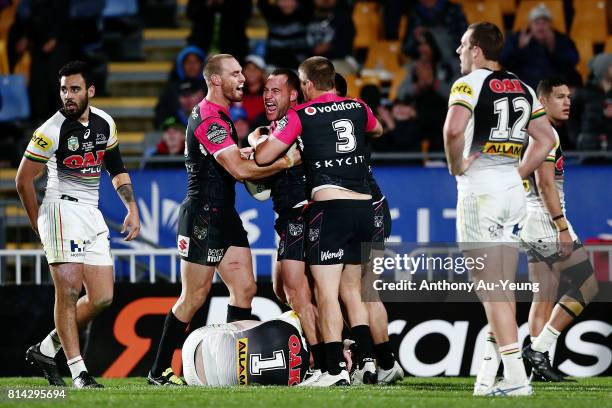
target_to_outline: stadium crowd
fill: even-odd
[[[207,94],[202,72],[207,55],[218,52],[234,54],[242,64],[246,81],[245,99],[230,111],[243,136],[264,123],[263,84],[268,73],[278,67],[294,68],[307,57],[319,54],[332,60],[337,70],[352,82],[363,80],[361,86],[348,88],[372,107],[384,127],[385,136],[372,147],[377,151],[442,152],[442,128],[450,86],[460,75],[455,50],[461,36],[468,24],[462,5],[448,0],[379,0],[382,12],[381,41],[400,41],[401,46],[394,58],[400,71],[392,72],[367,67],[367,51],[358,46],[354,13],[360,2],[352,0],[243,0],[230,2],[226,0],[189,0],[184,11],[191,28],[186,45],[176,56],[173,67],[155,105],[154,128],[162,133],[171,118],[186,127],[190,110]],[[74,1],[21,0],[7,39],[8,70],[13,71],[26,51],[30,52],[29,85],[30,117],[25,123],[0,122],[5,144],[0,162],[4,166],[15,167],[17,155],[14,146],[22,147],[27,141],[26,133],[56,109],[60,100],[55,89],[57,69],[68,59],[82,59],[93,66],[98,96],[106,93],[107,63],[112,60],[137,59],[130,52],[109,44],[107,31],[119,32],[125,38],[151,24],[175,26],[178,5],[174,4],[174,15],[164,21],[150,22],[155,1],[140,1],[138,13],[129,18],[104,15],[107,0]],[[589,73],[581,75],[576,68],[580,58],[574,39],[556,28],[561,24],[569,34],[575,13],[572,0],[564,0],[565,21],[557,22],[547,6],[539,6],[529,11],[528,25],[519,31],[513,31],[512,16],[504,15],[506,41],[502,55],[503,65],[535,88],[539,79],[560,74],[572,84],[572,113],[569,123],[561,132],[561,140],[566,150],[608,150],[612,123],[612,55],[596,45],[594,58],[588,62]],[[255,14],[266,24],[268,38],[260,41],[249,39],[247,32]],[[155,141],[145,149],[145,156],[171,154],[171,150],[160,149]],[[2,1],[0,7],[8,7],[12,1]],[[382,80],[368,81],[378,75]]]

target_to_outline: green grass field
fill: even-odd
[[[40,379],[28,378],[0,378],[0,406],[77,406],[81,407],[100,406],[157,408],[178,406],[182,408],[191,406],[200,407],[206,406],[251,408],[264,407],[268,408],[301,407],[307,408],[344,407],[383,407],[387,408],[422,407],[561,407],[587,407],[591,408],[612,407],[612,377],[581,379],[576,383],[558,385],[536,383],[534,396],[517,398],[488,398],[471,396],[472,378],[416,378],[412,377],[395,386],[366,386],[326,389],[275,387],[177,388],[159,388],[147,386],[142,378],[116,379],[100,379],[106,389],[82,390],[66,389],[66,398],[58,400],[8,400],[8,389],[27,389],[44,387],[46,382]]]

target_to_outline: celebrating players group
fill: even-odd
[[[153,385],[185,385],[170,366],[175,349],[182,346],[189,323],[207,298],[216,270],[230,292],[226,326],[203,330],[184,344],[194,365],[188,383],[227,385],[266,381],[253,375],[278,368],[282,383],[306,386],[394,383],[404,376],[389,343],[387,314],[382,302],[362,302],[362,275],[371,250],[381,249],[391,230],[388,206],[370,171],[368,139],[382,136],[382,127],[364,101],[346,96],[346,83],[326,57],[309,57],[296,72],[278,68],[267,77],[263,97],[269,126],[258,128],[248,136],[249,146],[240,148],[228,107],[242,100],[245,79],[239,62],[228,53],[210,56],[203,72],[209,94],[192,109],[186,135],[185,159],[189,192],[180,207],[177,246],[181,259],[181,295],[166,317],[155,360],[146,380]],[[569,115],[569,89],[561,79],[542,80],[537,93],[497,63],[503,40],[500,30],[488,22],[469,26],[457,50],[463,75],[452,87],[444,133],[445,148],[450,172],[458,179],[457,239],[466,256],[485,256],[485,269],[472,273],[475,281],[514,277],[519,250],[511,243],[521,239],[529,249],[530,275],[555,294],[535,300],[529,317],[532,342],[521,353],[517,337],[515,300],[511,292],[492,299],[490,294],[479,293],[491,328],[485,353],[473,395],[529,395],[533,392],[522,358],[532,367],[532,378],[565,382],[563,375],[552,367],[547,352],[561,331],[577,316],[598,291],[586,253],[566,218],[562,191],[563,157],[553,125],[559,125]],[[40,234],[56,288],[55,328],[43,341],[29,348],[26,359],[41,368],[51,385],[65,385],[53,358],[63,345],[75,386],[100,387],[88,373],[78,347],[78,329],[88,323],[112,299],[112,265],[106,225],[93,226],[84,218],[69,216],[87,208],[96,216],[99,176],[103,162],[129,211],[124,226],[130,240],[138,235],[139,221],[129,179],[116,146],[116,131],[111,117],[88,104],[95,91],[86,66],[71,62],[60,74],[63,108],[35,132],[18,172],[17,187],[33,227]],[[256,288],[247,234],[235,207],[235,181],[268,185],[278,217],[274,227],[280,238],[273,280],[276,296],[293,309],[300,323],[281,318],[274,326],[248,324]],[[39,212],[32,181],[46,163],[49,177],[45,198]],[[289,363],[274,367],[274,359],[263,362],[254,356],[278,356],[272,346],[281,336]],[[570,280],[571,288],[555,306],[556,284],[560,271]],[[346,320],[353,343],[349,359],[342,336]],[[504,378],[495,383],[500,362],[504,367]],[[313,365],[300,353],[303,348],[312,353]],[[243,359],[255,346],[259,353]],[[76,257],[73,245],[83,246]],[[87,295],[78,299],[83,284]],[[296,330],[280,326],[292,323]]]

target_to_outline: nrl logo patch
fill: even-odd
[[[79,141],[77,137],[76,136],[72,136],[68,139],[67,144],[67,146],[70,151],[76,151],[79,147]]]
[[[216,144],[222,144],[226,139],[228,135],[227,129],[216,123],[212,123],[209,127],[206,133],[207,138],[211,143]]]
[[[319,237],[319,229],[310,229],[309,232],[309,240],[312,242],[316,241]]]
[[[295,237],[298,236],[302,235],[303,231],[303,224],[295,224],[289,223],[288,226],[290,235]]]

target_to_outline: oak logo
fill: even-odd
[[[248,345],[248,338],[239,338],[236,343],[237,367],[237,376],[239,385],[247,385],[248,383],[247,367]]]
[[[93,152],[88,152],[83,155],[72,155],[67,157],[63,160],[63,164],[67,167],[71,169],[77,169],[90,167],[97,166],[101,166],[105,152],[106,151],[97,151],[95,157]]]
[[[302,348],[301,342],[299,338],[294,334],[289,338],[288,344],[289,348],[289,376],[288,385],[290,386],[299,384],[301,380],[300,378],[302,359],[300,355]]]
[[[519,80],[517,79],[505,79],[501,80],[497,79],[493,79],[489,82],[489,86],[492,91],[496,93],[525,93],[525,92]]]

